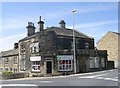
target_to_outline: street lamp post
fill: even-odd
[[[75,43],[75,33],[74,22],[75,24],[74,19],[74,13],[77,11],[75,10],[71,11],[73,12],[73,46],[74,56],[73,54],[74,62],[74,73],[76,73],[76,56]]]

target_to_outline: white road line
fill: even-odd
[[[52,83],[54,81],[39,81],[42,83]]]
[[[79,77],[77,78],[93,78],[106,75],[108,74],[102,74],[100,75],[95,75],[91,76]]]
[[[31,84],[1,84],[0,86],[37,86],[39,85]]]
[[[94,72],[87,73],[77,74],[73,74],[68,76],[81,76],[86,75],[90,75],[98,73],[102,73],[115,71],[117,69],[113,69],[111,70],[107,70]]]
[[[96,79],[109,80],[114,81],[118,81],[118,77],[113,78],[109,78],[101,77],[100,76],[108,75],[107,74],[103,74],[101,75],[95,75],[82,77],[77,77],[80,78],[85,78],[92,79],[92,78]]]
[[[97,77],[97,79],[105,79],[102,77]]]
[[[104,78],[104,80],[107,80],[118,81],[118,79],[110,78]]]

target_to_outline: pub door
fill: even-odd
[[[47,74],[51,74],[52,72],[52,61],[47,61],[46,64],[46,72]]]

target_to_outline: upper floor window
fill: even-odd
[[[9,62],[9,58],[7,58],[9,57],[5,58],[5,64],[8,64]]]
[[[85,43],[85,49],[89,49],[89,43]]]
[[[0,64],[2,64],[4,60],[4,58],[0,58]]]
[[[30,52],[33,53],[38,53],[39,51],[39,42],[35,42],[37,43],[32,43],[30,46]]]
[[[25,54],[25,45],[21,45],[20,52],[21,54]]]
[[[15,65],[16,63],[17,65],[17,56],[14,56],[14,61],[13,59]]]

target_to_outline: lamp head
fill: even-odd
[[[77,11],[75,8],[72,12],[73,12],[73,13]]]

